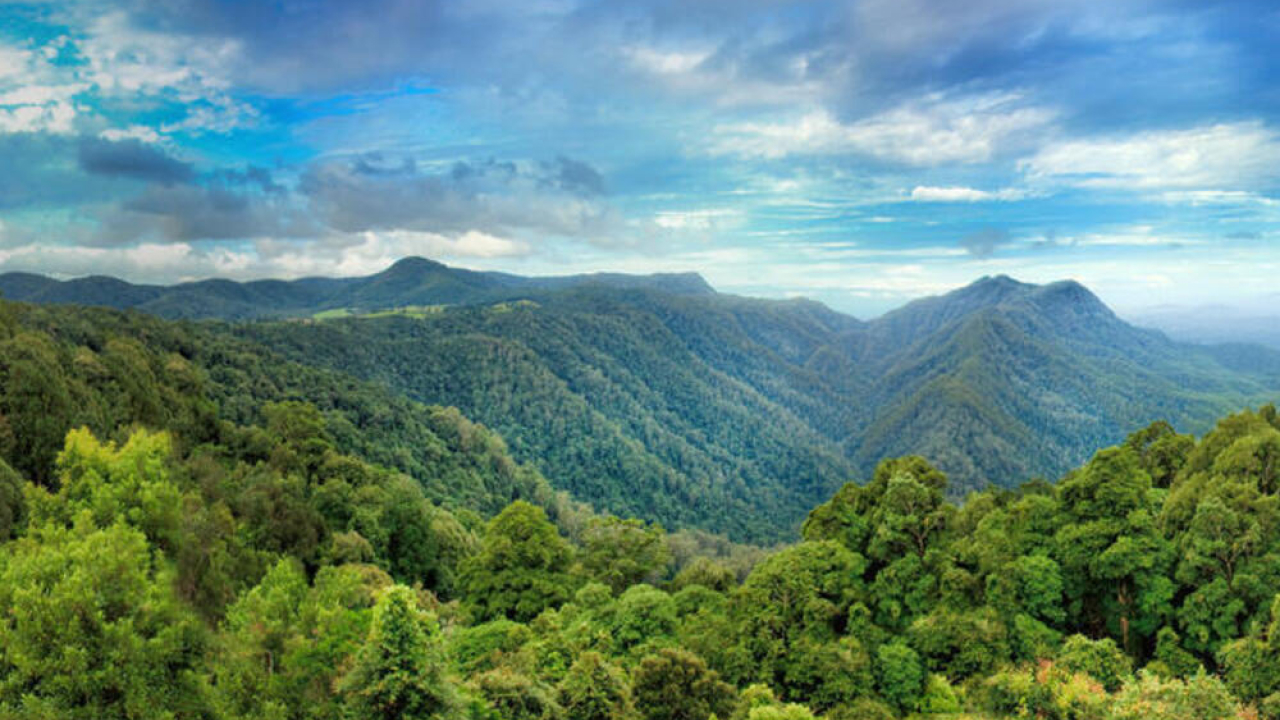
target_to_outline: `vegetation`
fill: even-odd
[[[465,271],[412,257],[370,277],[239,283],[213,281],[164,287],[135,286],[105,277],[60,282],[31,275],[0,275],[0,288],[13,297],[46,303],[72,301],[136,308],[167,317],[290,318],[289,322],[185,326],[192,361],[208,370],[211,397],[233,423],[257,424],[264,402],[294,399],[313,402],[327,415],[339,448],[423,480],[436,453],[423,433],[390,420],[401,416],[447,442],[457,421],[447,416],[425,422],[414,403],[457,408],[507,440],[511,457],[546,476],[557,489],[598,509],[679,529],[701,528],[747,542],[772,543],[793,539],[806,513],[851,477],[868,477],[882,458],[919,454],[948,475],[947,497],[955,501],[990,484],[1010,488],[1030,477],[1057,478],[1155,416],[1200,434],[1223,412],[1272,399],[1280,384],[1280,353],[1261,348],[1185,346],[1122,322],[1086,289],[1070,281],[1036,287],[997,276],[937,298],[921,300],[865,323],[807,301],[769,301],[718,295],[695,275],[531,277]],[[476,498],[456,498],[457,488],[488,494],[487,516],[518,497],[549,505],[531,493],[527,471],[519,489],[454,482],[427,487],[433,500],[474,508]],[[358,397],[360,408],[334,407],[334,398]],[[54,448],[61,433],[49,427],[43,444]]]
[[[1036,287],[994,277],[949,295],[911,304],[871,323],[860,323],[814,304],[586,286],[537,295],[537,304],[453,307],[427,319],[363,317],[315,324],[259,323],[238,329],[242,337],[269,345],[291,358],[379,382],[419,401],[455,406],[507,438],[514,456],[535,466],[574,497],[609,511],[660,522],[667,527],[699,527],[760,543],[792,538],[806,512],[850,477],[870,475],[880,458],[919,454],[947,473],[952,501],[989,484],[1011,487],[1032,476],[1058,477],[1131,429],[1159,416],[1202,433],[1221,412],[1266,398],[1280,385],[1280,354],[1262,352],[1245,364],[1122,323],[1087,290],[1070,282]]]
[[[276,362],[266,351],[215,331],[108,312],[66,312],[2,305],[0,493],[0,608],[0,716],[27,718],[598,718],[638,720],[944,717],[1173,718],[1280,718],[1280,417],[1272,406],[1228,416],[1199,440],[1154,423],[1050,484],[1038,481],[949,500],[947,475],[919,456],[883,460],[865,485],[848,483],[808,514],[798,542],[758,557],[724,541],[588,511],[546,491],[540,476],[505,457],[501,443],[459,418],[404,428],[365,422],[368,432],[345,429],[363,408],[383,402],[397,424],[434,413],[338,375]],[[369,461],[408,431],[435,445],[430,453],[398,455],[401,467]],[[480,435],[480,445],[447,434],[450,426]],[[518,496],[499,504],[493,486]]]

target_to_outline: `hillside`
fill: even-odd
[[[990,483],[1009,488],[1033,477],[1058,478],[1099,446],[1117,441],[1129,429],[1157,416],[1186,431],[1204,432],[1212,418],[1243,405],[1274,400],[1280,387],[1280,354],[1248,346],[1194,346],[1126,324],[1084,287],[1071,281],[1039,286],[994,276],[939,297],[924,298],[871,321],[861,321],[812,302],[750,299],[716,293],[696,276],[583,276],[535,279],[460,270],[413,257],[366,278],[245,283],[211,281],[168,288],[138,288],[100,279],[59,282],[12,275],[0,277],[0,286],[45,301],[102,302],[103,292],[149,312],[181,316],[194,291],[216,289],[222,301],[198,304],[203,313],[231,319],[286,314],[289,321],[203,327],[210,333],[231,332],[254,347],[266,346],[295,363],[361,379],[414,402],[454,407],[502,435],[515,459],[537,468],[555,487],[599,508],[661,521],[669,527],[702,527],[758,542],[789,538],[808,507],[850,477],[866,477],[881,457],[921,453],[949,474],[954,499]]]
[[[170,431],[186,448],[217,441],[240,428],[266,427],[269,407],[282,402],[306,402],[319,410],[335,447],[340,451],[404,473],[417,480],[426,496],[437,503],[489,516],[519,497],[552,507],[557,501],[551,488],[537,471],[512,460],[502,439],[452,409],[421,404],[340,373],[292,363],[261,346],[235,339],[213,327],[162,321],[142,314],[80,308],[39,307],[0,302],[4,338],[0,343],[0,457],[29,478],[43,481],[53,473],[54,460],[69,429],[85,427],[105,438],[114,438],[136,424]],[[270,453],[269,446],[253,452]]]

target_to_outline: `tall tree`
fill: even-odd
[[[348,699],[348,706],[357,717],[387,720],[447,720],[460,716],[462,703],[459,695],[446,676],[447,665],[440,645],[439,628],[435,617],[419,609],[414,592],[405,586],[393,586],[384,593],[375,606],[370,631],[350,671],[341,681],[341,688]]]

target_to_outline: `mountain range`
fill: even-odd
[[[874,320],[862,321],[806,300],[767,300],[719,294],[697,275],[603,275],[539,278],[467,271],[412,257],[370,277],[251,282],[209,281],[165,287],[133,285],[105,277],[62,282],[34,275],[0,275],[0,289],[9,300],[108,305],[174,318],[256,319],[260,322],[209,326],[292,361],[373,382],[412,401],[453,407],[503,436],[514,458],[537,467],[554,486],[604,510],[661,521],[669,527],[703,527],[745,540],[771,541],[789,538],[807,510],[849,478],[863,477],[883,457],[920,453],[948,473],[954,498],[989,484],[1010,487],[1036,477],[1055,478],[1156,417],[1187,431],[1202,432],[1221,414],[1280,395],[1280,353],[1255,346],[1202,346],[1179,343],[1121,320],[1085,287],[1071,281],[1037,285],[991,276],[945,295],[918,300]]]
[[[243,319],[306,316],[329,310],[367,311],[400,306],[493,302],[530,292],[561,289],[574,286],[645,287],[672,293],[703,294],[715,292],[701,277],[693,273],[638,276],[606,273],[559,277],[525,277],[495,272],[480,272],[454,268],[424,258],[412,257],[399,261],[385,271],[369,276],[346,278],[306,278],[295,280],[260,280],[241,283],[223,279],[212,279],[166,286],[133,284],[109,276],[91,276],[62,281],[31,273],[7,273],[0,276],[0,292],[10,300],[37,303],[68,303],[137,310],[172,319]]]

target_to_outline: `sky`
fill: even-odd
[[[599,271],[698,271],[721,291],[773,297],[807,296],[863,317],[997,273],[1032,282],[1076,278],[1122,311],[1169,304],[1266,307],[1280,296],[1280,4],[1265,1],[859,0],[854,2],[497,0],[114,0],[0,2],[0,271],[31,271],[66,277],[105,273],[138,282],[370,274],[406,255],[421,255],[464,267],[538,275]]]

